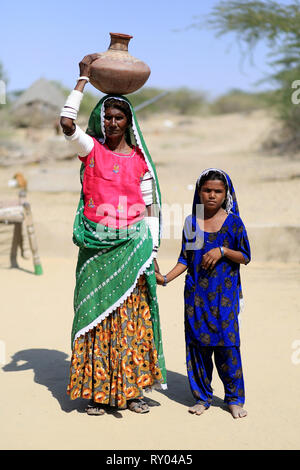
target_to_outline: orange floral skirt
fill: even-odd
[[[71,399],[82,398],[91,399],[95,402],[112,406],[122,409],[127,408],[127,400],[143,397],[143,389],[148,388],[154,385],[163,383],[162,375],[158,364],[157,353],[154,343],[150,310],[147,300],[147,290],[145,278],[142,274],[133,292],[124,303],[94,328],[78,338],[75,342],[72,354],[70,370],[70,380],[67,391]]]

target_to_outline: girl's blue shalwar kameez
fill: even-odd
[[[227,200],[227,218],[218,232],[212,233],[201,231],[196,219],[196,210],[200,201],[197,184],[193,204],[193,214],[187,218],[183,232],[182,247],[178,261],[188,267],[185,282],[184,296],[185,302],[185,331],[187,372],[192,393],[197,402],[208,408],[212,401],[213,390],[211,386],[213,366],[212,357],[213,353],[216,367],[225,389],[225,396],[224,401],[228,404],[243,405],[245,400],[244,384],[240,352],[240,340],[238,315],[240,311],[240,302],[242,295],[240,276],[240,265],[235,263],[223,256],[211,271],[203,269],[201,265],[203,255],[213,248],[224,246],[237,251],[241,251],[245,258],[246,264],[250,261],[250,248],[246,230],[240,217],[233,187],[230,178],[226,173],[222,172],[226,177],[228,185]]]

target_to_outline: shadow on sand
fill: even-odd
[[[195,400],[191,393],[189,384],[187,376],[184,375],[177,372],[167,370],[168,389],[163,391],[159,389],[159,393],[161,393],[168,397],[169,399],[187,407],[191,407],[195,404]],[[227,408],[222,399],[214,395],[211,407],[212,406],[221,408],[227,411]]]
[[[84,412],[87,401],[82,399],[71,400],[66,392],[69,377],[70,363],[69,356],[65,353],[60,351],[47,349],[28,349],[19,351],[12,356],[11,362],[5,365],[2,370],[6,372],[15,372],[33,369],[34,373],[34,382],[44,386],[50,391],[52,395],[58,402],[62,410],[67,413],[76,410],[79,412]]]
[[[70,361],[69,356],[65,353],[57,350],[41,349],[28,349],[17,352],[12,358],[10,362],[1,369],[6,372],[17,372],[32,369],[34,372],[34,382],[46,387],[58,402],[62,410],[67,413],[71,412],[75,410],[80,413],[84,413],[87,404],[87,400],[81,399],[71,400],[66,392],[69,377]],[[158,390],[158,392],[163,394],[171,400],[188,407],[192,406],[195,402],[190,391],[188,380],[186,376],[173,371],[167,371],[168,386],[168,390]],[[226,410],[222,399],[214,395],[212,405]],[[147,394],[145,398],[150,407],[155,406],[160,406],[160,403],[153,399]],[[117,418],[122,417],[121,413],[116,410],[111,410],[109,414],[113,414]]]

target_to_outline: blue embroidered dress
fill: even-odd
[[[242,252],[247,264],[250,260],[250,247],[245,227],[240,217],[234,189],[230,178],[223,170],[209,169],[203,172],[198,179],[194,196],[192,214],[186,220],[183,232],[181,252],[178,261],[187,266],[184,296],[185,300],[185,324],[186,358],[188,377],[192,393],[197,403],[202,404],[207,408],[211,405],[213,396],[213,389],[211,385],[213,369],[212,354],[220,378],[223,382],[225,395],[224,402],[228,404],[243,405],[245,401],[244,383],[240,350],[240,342],[238,316],[240,309],[240,301],[242,294],[240,275],[240,265],[231,261],[224,256],[217,262],[212,270],[206,270],[201,267],[203,255],[214,248],[222,246]],[[221,173],[226,180],[227,191],[224,207],[228,215],[219,231],[212,233],[202,231],[197,222],[197,212],[200,202],[198,189],[201,178],[213,171]]]
[[[206,270],[201,267],[202,258],[205,253],[216,247],[223,246],[237,251],[241,251],[247,264],[250,260],[250,248],[246,230],[241,218],[237,215],[230,212],[219,231],[214,233],[202,232],[194,216],[189,216],[186,220],[185,227],[183,231],[182,248],[178,261],[188,267],[186,276],[184,293],[185,303],[185,325],[187,338],[200,346],[222,346],[231,347],[240,345],[238,318],[240,307],[240,299],[242,295],[240,276],[240,265],[235,263],[224,257],[220,259],[212,270]],[[204,246],[198,248],[199,244]],[[193,238],[193,242],[189,241]]]

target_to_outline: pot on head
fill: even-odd
[[[96,88],[106,94],[120,94],[124,95],[136,91],[144,85],[150,75],[151,71],[147,64],[129,54],[128,49],[128,44],[132,36],[124,34],[114,33],[110,33],[111,38],[111,42],[108,50],[100,54],[100,57],[93,62],[90,69],[90,83]]]

